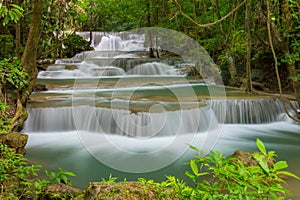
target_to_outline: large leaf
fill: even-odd
[[[199,172],[198,170],[198,167],[195,161],[196,160],[190,160],[190,166],[193,172],[197,177]]]
[[[281,174],[289,176],[297,179],[300,180],[300,178],[296,175],[290,172],[286,171],[281,171],[277,173],[280,174]]]
[[[275,170],[280,170],[288,167],[288,165],[286,161],[280,161],[276,163],[275,162],[274,169]]]
[[[263,154],[267,154],[265,146],[261,140],[257,138],[256,143],[256,144],[258,148]]]

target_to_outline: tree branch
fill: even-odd
[[[273,44],[271,31],[270,14],[270,4],[269,0],[267,0],[267,26],[268,32],[269,44],[273,55],[275,70],[278,84],[279,92],[280,96],[282,96],[282,90],[280,77],[278,69],[278,63],[276,54]]]
[[[177,5],[181,14],[190,21],[196,25],[200,27],[209,27],[217,24],[223,21],[227,18],[242,6],[246,1],[247,0],[245,0],[241,3],[235,8],[232,10],[226,15],[220,19],[214,22],[205,24],[200,24],[198,23],[190,17],[184,13],[180,4],[177,0],[174,0],[174,1]]]

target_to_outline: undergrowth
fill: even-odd
[[[173,176],[167,176],[167,180],[162,182],[157,182],[141,178],[135,183],[124,180],[121,185],[121,188],[131,187],[135,186],[134,195],[140,194],[145,197],[148,193],[157,199],[175,199],[228,200],[252,200],[285,199],[289,193],[285,186],[286,182],[282,176],[288,176],[299,180],[299,177],[292,173],[285,170],[288,166],[287,161],[278,161],[271,165],[268,161],[278,155],[273,151],[267,151],[262,141],[257,139],[256,144],[259,151],[248,154],[258,163],[254,165],[245,165],[239,159],[232,157],[226,157],[221,153],[212,151],[209,156],[201,157],[201,151],[195,147],[191,146],[191,148],[199,152],[199,155],[187,163],[190,167],[190,170],[186,172],[187,177],[192,181],[192,185]],[[47,187],[54,183],[62,183],[72,185],[68,178],[70,176],[75,176],[75,174],[64,170],[60,168],[58,172],[52,172],[46,171],[47,179],[39,179],[37,173],[41,166],[39,165],[30,165],[24,157],[11,151],[6,145],[0,145],[1,154],[0,177],[0,182],[1,188],[0,199],[39,199],[46,194],[51,200],[51,196],[47,192]],[[117,178],[110,176],[107,180],[102,179],[102,184],[109,186],[106,189],[107,194],[100,195],[112,198],[123,196],[119,193],[124,193],[127,198],[120,199],[130,199],[130,193],[133,189],[115,189],[120,187],[120,183],[117,183]],[[56,195],[55,199],[71,199],[74,197],[66,195],[58,198]]]

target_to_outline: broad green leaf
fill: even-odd
[[[257,138],[256,143],[259,150],[264,154],[268,153],[266,151],[266,150],[265,146],[261,140]]]
[[[275,162],[274,169],[275,170],[280,170],[288,167],[288,165],[286,161],[280,161],[276,163]]]
[[[195,161],[196,160],[190,160],[190,166],[193,172],[197,177],[199,172],[198,170],[198,167]]]
[[[264,155],[256,154],[253,155],[256,160],[257,160],[259,165],[265,172],[269,174],[269,168],[267,162],[267,161]]]
[[[186,176],[188,176],[191,180],[195,181],[196,180],[196,176],[191,173],[192,172],[187,171],[185,172]]]
[[[73,172],[65,171],[64,170],[64,174],[70,176],[76,176]]]
[[[190,148],[194,150],[199,152],[199,149],[197,147],[190,145],[189,146]]]
[[[300,180],[300,178],[296,175],[291,172],[287,171],[280,171],[276,173],[279,174],[277,175],[281,174],[289,176],[297,179]]]

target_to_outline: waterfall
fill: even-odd
[[[25,124],[25,132],[57,132],[79,130],[84,131],[88,131],[96,133],[103,133],[139,137],[162,136],[182,134],[202,132],[218,126],[217,121],[212,111],[207,107],[196,109],[172,111],[155,113],[146,112],[136,113],[132,113],[128,110],[117,109],[99,108],[88,106],[77,106],[72,107],[46,108],[29,108],[29,116]]]
[[[122,39],[120,37],[116,36],[103,36],[99,45],[95,47],[96,50],[107,51],[118,51],[123,50],[124,46],[123,47]]]
[[[276,99],[270,98],[266,98],[262,99],[237,100],[211,100],[207,102],[211,107],[219,121],[224,121],[224,123],[237,124],[258,124],[275,122],[284,120],[285,115],[283,114],[285,113],[282,102]],[[297,102],[292,101],[293,105],[297,108]]]
[[[97,50],[101,50],[101,51],[105,50],[112,51],[120,50],[124,51],[141,50],[145,51],[144,44],[145,36],[142,34],[135,34],[128,32],[113,33],[99,32],[92,32],[92,36],[91,46],[95,48]],[[90,41],[91,40],[90,36],[90,32],[76,32],[76,34],[82,37],[88,41]]]
[[[69,70],[64,66],[59,65],[53,66],[49,66],[46,71],[43,71],[39,72],[38,77],[41,78],[67,78],[88,77],[92,77],[111,76],[121,76],[125,74],[125,72],[122,68],[111,66],[109,65],[111,61],[107,61],[106,66],[105,63],[101,63],[105,66],[100,66],[95,64],[84,61],[74,66],[73,65],[73,69]]]
[[[138,65],[128,72],[127,73],[127,74],[136,75],[134,74],[143,75],[178,75],[179,73],[175,67],[162,63],[156,62],[152,62],[150,63],[146,63],[139,65]]]

